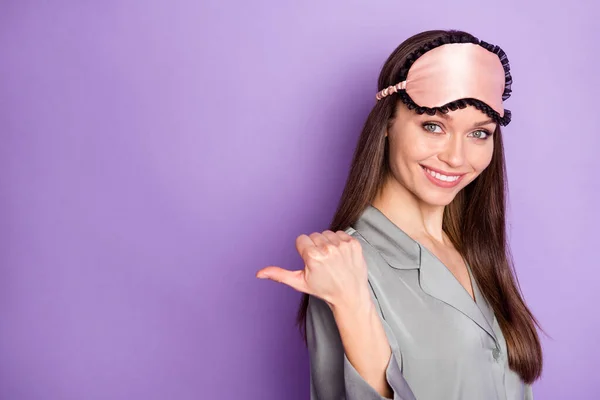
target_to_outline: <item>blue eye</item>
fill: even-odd
[[[474,138],[475,137],[477,139],[487,140],[491,135],[487,130],[479,130],[472,132]],[[484,135],[486,136],[483,136]]]
[[[441,132],[441,128],[438,124],[427,122],[428,123],[424,123],[422,126],[425,130],[431,133],[443,133]],[[440,131],[438,132],[435,131],[436,126],[438,128],[440,128]]]

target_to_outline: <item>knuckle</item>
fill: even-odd
[[[321,254],[320,250],[316,247],[309,247],[304,253],[304,257],[303,257],[306,261],[315,260],[321,258]]]
[[[348,242],[354,251],[362,251],[362,246],[359,240],[355,238],[351,237],[351,238]]]
[[[348,235],[345,231],[341,230],[337,230],[335,233],[336,235],[342,239],[348,240],[347,239]]]
[[[301,234],[296,237],[296,241],[300,240],[302,237],[307,236],[307,235],[303,233]]]
[[[299,246],[301,244],[302,240],[306,240],[304,239],[309,237],[305,234],[301,234],[296,237],[295,242],[296,246]]]
[[[329,243],[325,243],[322,248],[324,253],[327,255],[331,255],[332,254],[337,250],[337,246],[334,246],[336,245]]]

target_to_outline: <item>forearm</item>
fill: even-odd
[[[385,374],[386,368],[391,356],[391,351],[386,334],[374,304],[369,299],[360,305],[351,307],[343,306],[331,306],[347,358],[362,377],[382,396],[391,398],[393,393],[387,382]]]

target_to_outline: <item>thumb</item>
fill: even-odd
[[[260,279],[270,279],[277,282],[285,284],[300,292],[309,294],[305,279],[304,270],[289,271],[279,267],[273,266],[269,266],[262,269],[257,272],[256,277]]]

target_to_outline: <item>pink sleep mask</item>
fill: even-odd
[[[478,43],[447,43],[434,48],[426,52],[415,60],[409,69],[405,80],[378,92],[376,96],[377,101],[393,93],[404,90],[415,106],[424,109],[439,109],[459,100],[470,99],[483,103],[496,114],[501,125],[506,125],[510,119],[510,111],[504,109],[503,100],[509,97],[510,87],[506,91],[507,83],[513,82],[511,78],[507,79],[508,75],[500,56],[504,56],[504,52],[495,46],[482,42],[491,48],[499,50],[501,54],[496,53]]]

